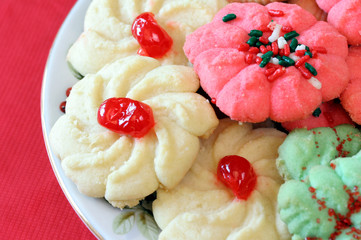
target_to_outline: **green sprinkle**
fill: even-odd
[[[321,109],[320,108],[316,108],[314,112],[311,114],[315,117],[319,117],[321,113]]]
[[[293,38],[290,44],[290,48],[291,52],[295,52],[296,47],[297,49],[298,44],[298,40],[295,38]]]
[[[259,41],[254,45],[259,48],[261,45],[265,45],[261,42]]]
[[[237,16],[235,14],[231,13],[232,14],[228,14],[226,15],[222,18],[223,22],[227,22],[232,20],[236,18]]]
[[[291,39],[296,37],[300,35],[295,31],[291,31],[291,32],[285,34],[284,37],[286,41],[291,40]]]
[[[315,68],[310,64],[306,62],[305,65],[306,68],[310,71],[312,75],[316,76],[317,74],[317,72]]]
[[[259,66],[262,68],[266,66],[269,62],[271,58],[269,57],[267,58],[263,58],[263,59],[260,64]]]
[[[282,60],[282,57],[278,55],[275,56],[279,61]]]
[[[305,46],[305,49],[308,51],[310,51],[310,48],[307,46]]]
[[[262,59],[271,58],[273,54],[273,52],[272,51],[268,51],[268,52],[262,55],[261,57]]]
[[[263,35],[263,32],[259,30],[251,30],[249,34],[247,35],[251,36],[260,37]]]
[[[255,46],[258,40],[257,37],[253,36],[247,41],[247,44],[251,46]]]
[[[282,59],[284,61],[289,65],[287,66],[291,66],[295,64],[295,61],[292,59],[286,56],[283,56]]]
[[[308,51],[304,54],[307,55],[309,55],[312,59],[313,56],[311,52],[309,51]]]
[[[282,59],[280,60],[279,61],[279,65],[286,67],[287,67],[291,66],[284,60]]]

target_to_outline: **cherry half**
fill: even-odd
[[[151,107],[144,103],[134,100],[127,98],[109,98],[102,103],[99,108],[97,118],[99,124],[108,129],[119,134],[130,135],[135,138],[140,138],[144,136],[153,128],[155,124],[153,114]]]
[[[132,33],[134,37],[138,42],[142,48],[138,52],[138,54],[155,58],[160,58],[164,56],[171,48],[173,44],[173,40],[168,34],[157,22],[154,17],[154,14],[149,12],[145,12],[136,17],[132,25]]]
[[[247,159],[236,155],[230,155],[222,158],[218,164],[217,171],[217,178],[224,184],[233,191],[234,194],[238,199],[247,200],[253,191],[256,185],[257,180],[257,176],[252,166]]]

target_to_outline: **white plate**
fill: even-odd
[[[144,209],[124,210],[122,211],[113,207],[103,199],[97,199],[88,197],[79,193],[74,183],[66,177],[61,167],[60,160],[55,156],[50,147],[48,137],[51,128],[59,117],[63,114],[59,109],[60,103],[66,99],[65,93],[67,88],[71,87],[78,81],[71,73],[66,62],[66,54],[69,48],[76,40],[83,30],[84,17],[91,0],[79,0],[75,5],[67,17],[59,31],[50,51],[43,79],[41,102],[41,112],[43,132],[45,143],[53,170],[62,189],[68,200],[78,215],[92,232],[100,239],[156,239],[155,231],[153,222],[149,222],[146,226],[143,223],[149,219],[148,214]]]

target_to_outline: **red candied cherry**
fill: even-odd
[[[257,181],[257,177],[252,166],[247,159],[236,155],[230,155],[222,158],[218,164],[217,171],[217,176],[219,180],[232,190],[235,196],[239,199],[246,200],[250,196],[254,189]]]
[[[127,98],[109,98],[103,102],[100,106],[98,110],[98,114],[97,118],[99,124],[108,129],[117,133],[121,134],[130,135],[136,138],[140,138],[144,136],[152,129],[155,124],[153,114],[151,107],[144,103],[134,100]]]
[[[154,13],[146,12],[139,15],[134,21],[132,25],[132,33],[135,39],[137,40],[141,47],[140,51],[141,55],[156,58],[161,58],[169,51],[173,44],[173,40],[168,34],[157,22],[154,17]]]

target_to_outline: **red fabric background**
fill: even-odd
[[[60,26],[76,0],[0,0],[0,7],[0,99],[0,239],[96,239],[72,209],[61,190],[51,168],[46,152],[42,136],[40,112],[40,96],[43,73],[49,50]]]

